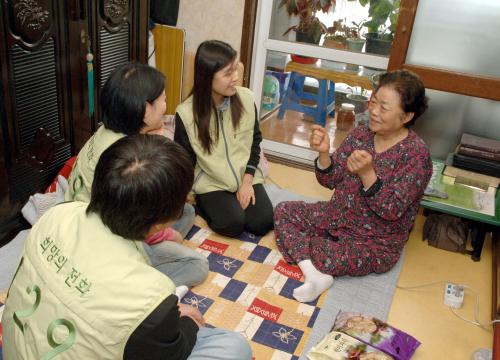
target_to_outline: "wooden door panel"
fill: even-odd
[[[145,63],[147,58],[147,29],[149,2],[145,0],[13,0],[0,2],[0,74],[2,81],[0,88],[0,195],[0,245],[24,225],[19,212],[30,194],[43,191],[65,161],[79,150],[95,130],[100,118],[99,101],[100,91],[110,73],[115,67],[128,61],[139,61]],[[89,99],[87,71],[86,55],[89,50],[94,56],[93,92],[96,112],[91,116],[89,112]]]
[[[61,31],[61,9],[57,0],[22,0],[1,3],[0,29],[3,42],[0,58],[2,81],[3,104],[0,116],[3,142],[2,197],[1,201],[2,207],[0,222],[0,237],[10,232],[11,225],[21,223],[19,210],[31,193],[42,191],[65,161],[71,156],[69,99],[63,74],[68,73],[66,61],[65,33]]]
[[[96,99],[100,98],[101,90],[110,74],[117,66],[124,64],[130,61],[137,61],[145,63],[147,58],[147,34],[148,2],[137,0],[99,0],[97,8],[94,8],[95,17],[93,27],[94,31],[92,37],[94,46],[95,64],[95,79],[96,83],[95,92]],[[96,106],[96,118],[98,122],[101,117],[101,110]]]

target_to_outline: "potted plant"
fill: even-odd
[[[396,29],[400,5],[400,0],[359,0],[359,3],[363,6],[369,5],[369,20],[364,23],[364,26],[367,27],[368,31],[365,35],[366,41],[366,52],[384,55],[388,55],[392,45],[393,35]],[[387,20],[391,23],[387,26]]]
[[[361,37],[361,28],[365,26],[365,21],[357,23],[353,21],[352,22],[352,26],[347,29],[349,29],[347,33],[348,35],[347,40],[346,38],[347,49],[354,51],[360,52],[362,49],[366,40]]]
[[[345,41],[347,49],[352,51],[361,52],[362,49],[365,43],[365,39],[361,38],[361,29],[364,25],[364,22],[357,23],[353,21],[352,26],[346,27],[346,32],[345,30],[346,37]],[[359,66],[356,64],[346,64],[345,70],[350,71],[359,71]]]
[[[347,48],[347,39],[353,35],[350,32],[351,28],[345,24],[345,19],[340,19],[334,21],[332,26],[327,28],[324,39],[323,45],[324,47],[333,48],[343,49]]]
[[[352,93],[351,93],[346,96],[347,100],[347,102],[352,104],[355,106],[355,110],[354,110],[356,114],[364,112],[367,108],[369,99],[367,95],[368,91],[361,87],[358,86],[354,87],[349,87]]]
[[[300,42],[305,42],[315,44],[319,44],[321,35],[327,32],[326,26],[315,16],[316,12],[321,10],[325,13],[335,8],[336,0],[280,0],[279,8],[285,7],[286,10],[289,16],[298,16],[300,22],[296,25],[292,26],[284,32],[284,36],[288,34],[292,30],[296,32],[296,40]]]

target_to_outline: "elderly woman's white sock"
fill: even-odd
[[[305,281],[303,285],[294,289],[293,293],[293,297],[300,302],[310,302],[314,300],[323,293],[323,292],[331,287],[333,283],[333,276],[323,273],[316,269],[310,260],[303,260],[298,263],[298,265],[302,272],[303,272]]]

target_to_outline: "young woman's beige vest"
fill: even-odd
[[[249,158],[254,135],[255,115],[254,99],[251,91],[247,88],[237,87],[237,91],[244,109],[238,130],[233,128],[230,108],[223,112],[221,118],[219,114],[212,114],[211,123],[211,133],[215,133],[215,122],[219,120],[219,140],[214,145],[210,155],[205,152],[198,138],[193,116],[192,96],[178,106],[176,111],[180,116],[185,127],[191,145],[197,157],[197,162],[195,168],[195,179],[193,187],[193,191],[198,194],[202,194],[214,191],[226,191],[235,192],[239,189]],[[257,169],[254,176],[253,184],[263,183],[264,179],[261,170]]]

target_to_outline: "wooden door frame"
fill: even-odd
[[[245,0],[243,21],[240,51],[240,60],[244,65],[243,86],[248,87],[250,80],[252,64],[253,48],[253,43],[255,31],[256,18],[257,14],[257,6],[258,0]]]

